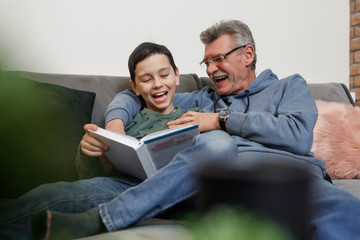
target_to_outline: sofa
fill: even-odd
[[[82,128],[85,123],[91,122],[104,128],[104,113],[107,106],[116,94],[122,90],[130,88],[129,77],[123,76],[79,75],[42,73],[19,71],[2,71],[0,83],[0,111],[3,115],[0,119],[0,131],[2,135],[0,146],[0,154],[2,166],[0,172],[0,180],[4,185],[0,191],[1,205],[12,199],[41,184],[59,181],[73,181],[78,179],[74,162],[75,155],[80,141],[84,133]],[[116,232],[102,234],[100,239],[183,239],[187,233],[187,229],[176,221],[153,218],[140,225]],[[347,87],[340,83],[308,83],[314,99],[329,102],[335,102],[355,106]],[[180,83],[176,91],[183,92],[198,90],[207,85],[213,85],[208,77],[199,77],[195,74],[181,74]],[[360,199],[360,179],[334,179],[333,183],[340,188],[351,193]],[[99,235],[85,239],[99,239]]]

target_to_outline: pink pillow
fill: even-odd
[[[360,108],[347,104],[346,104],[316,100],[316,104],[319,112],[319,116],[314,129],[314,138],[313,145],[311,150],[317,158],[323,160],[326,164],[328,174],[334,179],[345,179],[360,178]]]

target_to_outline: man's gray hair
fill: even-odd
[[[236,40],[237,46],[250,45],[254,46],[254,52],[255,54],[254,59],[250,67],[254,70],[256,66],[257,56],[256,57],[255,42],[251,32],[248,26],[244,23],[238,20],[224,20],[217,23],[205,30],[200,34],[200,38],[202,42],[206,45],[212,42],[220,37],[225,34],[229,34]]]

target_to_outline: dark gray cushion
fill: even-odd
[[[56,85],[35,82],[30,80],[13,76],[8,76],[3,74],[0,79],[0,130],[1,134],[0,147],[1,166],[0,171],[0,181],[2,185],[0,189],[0,198],[13,198],[43,183],[63,180],[68,181],[76,180],[77,176],[74,161],[79,143],[84,133],[83,125],[90,122],[95,96],[92,92],[81,91]]]

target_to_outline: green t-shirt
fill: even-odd
[[[186,111],[177,107],[176,107],[174,111],[168,114],[162,114],[149,109],[145,108],[137,114],[125,129],[126,134],[134,137],[139,139],[151,133],[158,131],[163,130],[168,128],[167,122],[180,118]],[[195,107],[197,108],[190,109],[190,111],[201,112],[201,108]]]

